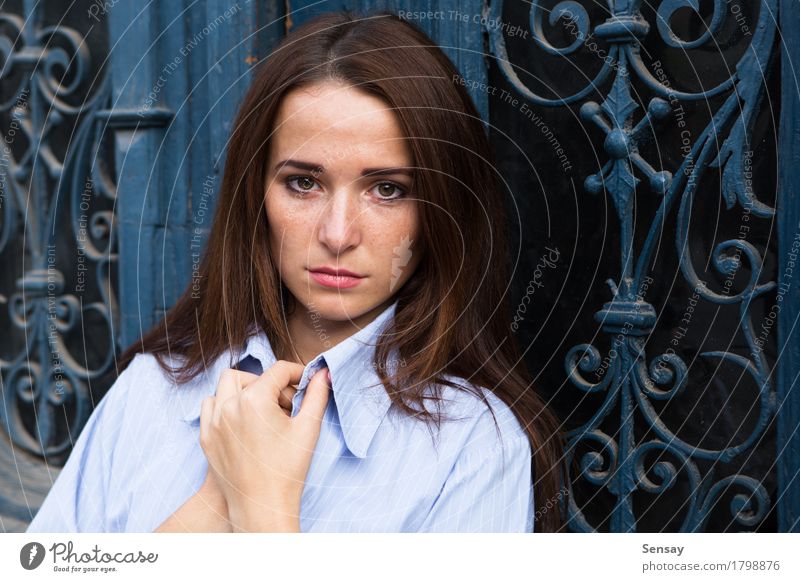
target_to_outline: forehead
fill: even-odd
[[[382,99],[352,87],[332,83],[296,89],[286,94],[282,100],[276,118],[271,147],[273,157],[290,157],[306,161],[323,163],[323,158],[335,160],[377,160],[383,165],[398,164],[411,165],[412,161],[409,147],[396,115]]]

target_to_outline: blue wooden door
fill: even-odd
[[[793,388],[800,363],[796,324],[800,299],[794,270],[800,221],[792,159],[800,149],[795,131],[799,97],[787,66],[798,54],[798,16],[787,0],[548,1],[334,2],[226,2],[204,0],[188,3],[77,2],[67,11],[29,1],[5,4],[0,15],[0,129],[3,134],[0,211],[3,424],[0,433],[0,518],[4,532],[25,529],[93,408],[115,377],[115,356],[159,319],[192,280],[213,214],[230,125],[256,65],[290,28],[324,11],[390,9],[425,29],[459,68],[484,119],[516,214],[509,228],[516,242],[512,324],[538,382],[536,386],[560,412],[569,433],[567,489],[563,511],[574,531],[797,531],[800,514],[800,437],[794,429],[800,398]]]

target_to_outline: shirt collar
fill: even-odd
[[[327,366],[331,375],[333,396],[347,448],[357,457],[364,458],[378,428],[391,405],[391,401],[373,365],[375,347],[384,328],[394,315],[397,305],[397,300],[368,324],[349,337],[321,353],[306,365],[293,402],[295,411],[299,409],[299,403],[311,378],[321,368]],[[181,417],[184,422],[199,422],[202,399],[216,393],[216,384],[220,374],[233,361],[239,362],[249,356],[259,361],[262,371],[267,369],[277,361],[264,331],[250,337],[243,353],[237,359],[232,359],[230,350],[224,353],[207,372],[201,389],[191,391],[193,396],[188,413]],[[387,372],[390,376],[396,369],[398,362],[396,347],[390,355]]]

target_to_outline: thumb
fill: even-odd
[[[328,403],[330,388],[328,381],[328,368],[323,368],[314,374],[306,388],[306,393],[304,397],[299,411],[296,417],[303,417],[307,420],[312,420],[317,424],[321,424],[322,419]]]

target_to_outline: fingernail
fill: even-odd
[[[330,370],[326,370],[327,381],[330,387],[332,385],[332,381],[331,377]]]

